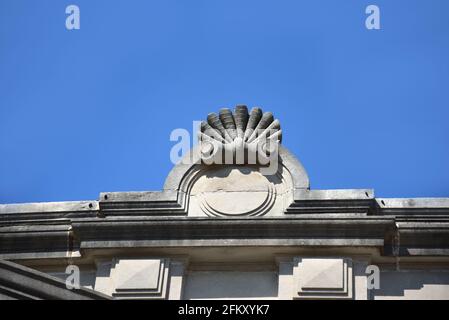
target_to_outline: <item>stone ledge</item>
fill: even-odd
[[[67,300],[88,300],[97,299],[106,300],[111,298],[98,292],[83,287],[71,290],[67,289],[65,281],[30,268],[8,261],[0,260],[0,298],[21,299],[42,300],[40,299]]]

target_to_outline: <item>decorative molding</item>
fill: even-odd
[[[246,105],[237,105],[233,113],[230,109],[224,108],[220,110],[218,116],[215,112],[209,114],[206,121],[201,122],[200,130],[198,134],[198,138],[201,148],[201,158],[204,164],[216,163],[235,164],[247,164],[266,163],[270,158],[270,154],[275,153],[282,138],[282,132],[279,120],[274,118],[271,112],[264,112],[259,108],[253,108],[249,114]]]
[[[293,273],[296,284],[297,291],[293,298],[296,299],[353,299],[353,275],[352,260],[347,258],[335,258],[331,257],[321,258],[314,257],[312,258],[296,257],[294,260],[294,269]]]
[[[113,297],[119,299],[165,299],[167,296],[167,286],[169,274],[169,269],[170,261],[167,259],[153,259],[115,259],[111,271],[111,275],[114,285]]]
[[[260,172],[249,167],[227,166],[229,167],[220,167],[212,168],[202,173],[195,181],[190,193],[192,197],[196,198],[202,211],[209,216],[218,217],[227,217],[260,216],[265,215],[273,206],[277,197],[277,188],[281,188],[280,184],[283,183],[283,177],[279,175],[268,177],[264,176]]]

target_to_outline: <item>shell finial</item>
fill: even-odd
[[[207,142],[202,153],[206,154],[209,158],[219,151],[230,152],[231,158],[241,163],[250,163],[251,154],[243,155],[245,151],[263,152],[268,156],[270,152],[272,153],[278,143],[281,143],[282,133],[279,120],[275,119],[271,112],[262,112],[261,108],[255,107],[249,113],[246,105],[237,105],[233,112],[227,108],[222,108],[217,115],[216,113],[210,113],[207,117],[207,122],[203,121],[200,127],[199,137],[200,143]]]

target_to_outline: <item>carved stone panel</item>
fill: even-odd
[[[192,195],[196,197],[201,210],[208,215],[215,216],[226,216],[230,217],[241,216],[253,216],[262,215],[268,212],[273,205],[276,199],[276,189],[275,184],[256,170],[252,170],[251,168],[234,166],[236,167],[223,167],[214,171],[210,171],[199,177],[192,190]]]
[[[343,258],[294,258],[294,268],[293,272],[296,283],[296,299],[353,299],[353,280],[352,263],[351,259]]]

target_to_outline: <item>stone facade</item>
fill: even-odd
[[[81,284],[94,298],[137,299],[383,299],[449,299],[449,198],[388,199],[375,197],[371,189],[331,190],[310,190],[308,176],[304,168],[291,152],[279,144],[276,149],[262,147],[263,152],[275,156],[278,164],[274,173],[268,175],[263,173],[264,164],[236,156],[240,150],[249,151],[251,143],[249,128],[273,129],[276,142],[280,142],[281,132],[279,123],[259,110],[249,113],[239,106],[230,121],[228,111],[211,118],[202,127],[202,135],[209,124],[222,138],[218,144],[196,146],[169,174],[162,191],[148,192],[104,192],[94,201],[0,205],[0,259],[12,261],[6,263],[23,265],[41,275],[44,282],[67,278],[66,267],[73,264],[79,267]],[[233,164],[204,163],[204,157],[218,148],[233,150]],[[9,290],[11,282],[1,282],[5,269],[0,268],[0,287]],[[221,129],[217,119],[225,120]]]

